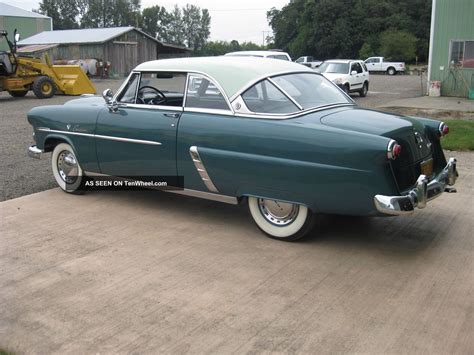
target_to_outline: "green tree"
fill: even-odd
[[[406,32],[416,37],[416,55],[422,60],[426,59],[428,51],[431,5],[431,0],[292,0],[280,10],[273,8],[267,12],[267,19],[273,31],[274,46],[286,50],[294,57],[302,55],[311,55],[319,59],[326,59],[342,57],[353,58],[358,57],[360,51],[366,43],[365,50],[370,49],[377,55],[381,44],[381,33],[390,30]],[[369,53],[364,50],[363,55]]]
[[[165,30],[168,25],[168,15],[165,8],[158,5],[156,5],[149,8],[145,8],[142,12],[142,30],[148,34],[156,38],[161,37],[163,30]]]
[[[73,29],[79,27],[79,22],[78,24],[77,19],[80,14],[80,8],[78,0],[42,0],[39,5],[39,13],[46,15],[52,18],[53,24],[55,30]]]
[[[368,57],[375,56],[376,54],[369,42],[365,42],[359,51],[359,58],[363,60],[367,59]]]
[[[388,30],[384,32],[380,35],[380,48],[379,50],[382,56],[386,57],[389,60],[398,60],[409,61],[415,58],[416,54],[416,50],[417,38],[413,35],[405,31]]]
[[[81,20],[81,27],[86,28],[108,27],[129,26],[139,27],[141,21],[140,0],[83,0],[85,10]]]
[[[175,5],[172,11],[164,13],[164,18],[162,22],[161,30],[158,31],[158,39],[162,40],[163,42],[180,45],[185,45],[185,42],[183,18],[181,9],[176,5]]]
[[[208,38],[210,34],[210,17],[209,13],[207,9],[201,10],[198,6],[187,4],[182,11],[182,21],[185,40],[187,46],[195,50],[199,50],[204,45]]]

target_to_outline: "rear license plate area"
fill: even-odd
[[[433,173],[433,158],[429,159],[420,163],[420,166],[421,174],[423,174],[427,176],[431,176]]]

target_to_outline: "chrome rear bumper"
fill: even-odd
[[[37,148],[37,146],[35,145],[33,145],[28,148],[28,156],[36,159],[40,159],[43,152],[41,149]]]
[[[439,196],[445,191],[452,192],[456,191],[447,187],[454,185],[458,175],[456,167],[457,162],[455,158],[450,158],[445,168],[433,179],[429,181],[426,175],[420,175],[414,187],[407,195],[401,196],[394,196],[376,195],[374,198],[374,203],[377,210],[383,214],[396,215],[400,215],[412,213],[417,208],[422,208],[426,207],[427,202]]]

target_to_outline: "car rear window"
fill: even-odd
[[[249,110],[256,113],[263,113],[278,114],[293,113],[299,111],[299,108],[275,86],[267,80],[263,80],[250,88],[242,95],[242,97]]]
[[[299,73],[295,74],[288,74],[274,77],[271,79],[304,109],[308,109],[332,104],[345,103],[351,103],[351,101],[332,83],[321,75],[310,73]]]

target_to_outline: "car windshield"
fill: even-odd
[[[350,64],[346,63],[325,62],[319,66],[319,70],[317,70],[321,73],[330,73],[347,74],[349,71],[349,65]]]
[[[294,113],[300,111],[298,105],[304,110],[334,104],[345,104],[353,102],[328,80],[321,75],[313,73],[295,73],[276,76],[258,83],[247,90],[242,96],[243,99],[250,111],[258,113],[283,114]]]

